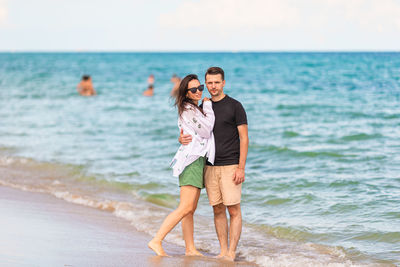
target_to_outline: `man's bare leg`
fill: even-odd
[[[221,203],[214,206],[213,205],[214,217],[214,221],[217,235],[220,245],[221,249],[220,254],[216,257],[219,258],[226,256],[228,252],[228,225],[226,213],[226,206]]]
[[[183,237],[184,237],[186,250],[185,255],[188,256],[203,256],[203,254],[198,251],[195,247],[194,240],[194,222],[193,217],[194,213],[190,213],[184,217],[181,222]],[[196,201],[195,199],[193,210],[195,211],[197,207],[197,205],[200,195],[200,189],[197,194]]]
[[[235,205],[229,206],[227,207],[230,215],[229,239],[229,248],[227,253],[225,257],[224,258],[231,261],[234,261],[236,256],[236,249],[240,238],[242,227],[242,220],[240,203]]]

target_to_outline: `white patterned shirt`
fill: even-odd
[[[192,137],[192,141],[187,145],[181,145],[171,162],[171,166],[173,169],[173,175],[177,177],[182,173],[186,166],[188,166],[200,157],[207,157],[209,162],[213,165],[215,157],[215,143],[213,134],[213,130],[215,119],[211,101],[203,101],[203,111],[205,115],[202,114],[200,110],[189,104],[186,105],[186,108],[178,119],[178,127],[182,130],[184,134],[190,134]]]

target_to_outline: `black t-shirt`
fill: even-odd
[[[214,164],[216,166],[239,164],[240,148],[240,141],[237,126],[244,124],[247,124],[247,118],[245,110],[240,102],[226,95],[223,99],[217,102],[212,102],[212,106],[215,116],[215,123],[213,131],[215,142],[216,154]],[[210,163],[206,162],[209,166]]]

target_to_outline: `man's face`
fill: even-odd
[[[220,74],[213,75],[207,74],[206,77],[206,85],[210,95],[215,97],[220,96],[223,92],[223,88],[225,85],[225,80],[222,80],[222,75]]]

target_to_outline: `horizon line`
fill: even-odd
[[[0,53],[399,53],[400,50],[349,50],[333,50],[335,49],[330,50],[326,49],[326,50],[270,50],[77,50],[79,49],[71,50],[11,50],[0,50]]]

